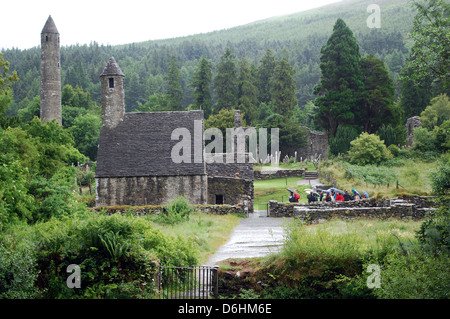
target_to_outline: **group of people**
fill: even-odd
[[[334,188],[330,190],[319,190],[319,197],[316,192],[311,192],[307,195],[308,203],[318,201],[324,201],[328,202],[333,201],[345,201],[358,200],[366,198],[370,198],[367,192],[363,191],[363,195],[353,189],[351,195],[346,189],[344,192],[335,190]]]
[[[346,190],[342,192],[335,189],[328,190],[321,190],[317,193],[312,191],[308,193],[307,198],[309,203],[317,201],[324,201],[328,202],[333,201],[345,201],[358,200],[370,197],[364,190],[362,195],[353,188],[351,194]],[[290,193],[289,202],[298,202],[301,196],[293,191],[289,189],[288,190]]]

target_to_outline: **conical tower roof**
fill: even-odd
[[[52,15],[50,15],[47,20],[46,23],[43,28],[41,33],[50,33],[59,34],[59,33],[53,20],[51,16]]]
[[[123,72],[121,70],[119,66],[115,60],[114,57],[110,57],[110,58],[107,65],[104,69],[102,75],[101,73],[100,77],[105,76],[113,76],[111,75],[120,76],[125,76]]]

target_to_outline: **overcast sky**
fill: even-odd
[[[8,0],[1,3],[0,29],[0,49],[13,47],[23,49],[34,47],[40,45],[40,34],[49,15],[51,15],[59,31],[62,45],[88,44],[93,41],[103,44],[117,45],[150,40],[170,38],[207,32],[224,29],[276,16],[303,11],[339,1],[339,0],[190,0],[164,0],[160,1],[150,0],[79,0],[75,1],[59,0]]]

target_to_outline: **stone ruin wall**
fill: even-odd
[[[290,147],[280,148],[281,154],[281,159],[287,155],[290,157],[294,157],[297,151],[297,156],[296,161],[300,161],[300,158],[310,160],[320,155],[320,158],[324,159],[327,155],[328,149],[328,135],[324,132],[313,131],[306,127],[302,126],[302,128],[306,130],[307,134],[307,140],[305,146],[299,147],[294,146]]]
[[[363,218],[376,218],[380,219],[395,218],[408,218],[418,220],[424,218],[432,211],[435,204],[432,200],[432,197],[411,197],[407,196],[393,199],[365,199],[358,201],[336,202],[291,203],[279,203],[276,201],[270,201],[269,206],[269,217],[293,217],[308,223],[316,223],[333,218],[338,218],[348,220]]]
[[[184,196],[191,204],[206,204],[207,196],[207,175],[187,175],[185,176],[161,176],[139,177],[120,177],[96,178],[96,206],[115,206],[126,205],[141,206],[151,204],[162,205],[167,204],[178,196]]]

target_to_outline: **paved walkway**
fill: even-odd
[[[214,255],[210,256],[205,265],[213,266],[218,262],[230,258],[244,258],[261,257],[277,251],[282,247],[284,236],[283,223],[291,218],[279,218],[267,217],[267,210],[257,210],[246,218],[241,219],[240,223],[233,231],[228,242],[219,248]],[[297,182],[297,185],[310,185],[313,186],[321,184],[318,179],[308,180],[302,179]]]
[[[214,266],[217,262],[230,258],[242,258],[261,257],[277,251],[282,247],[284,236],[284,231],[282,225],[288,218],[275,218],[267,217],[267,213],[264,209],[250,214],[248,218],[241,219],[240,223],[233,231],[228,242],[219,248],[214,255],[213,254],[204,265]]]

